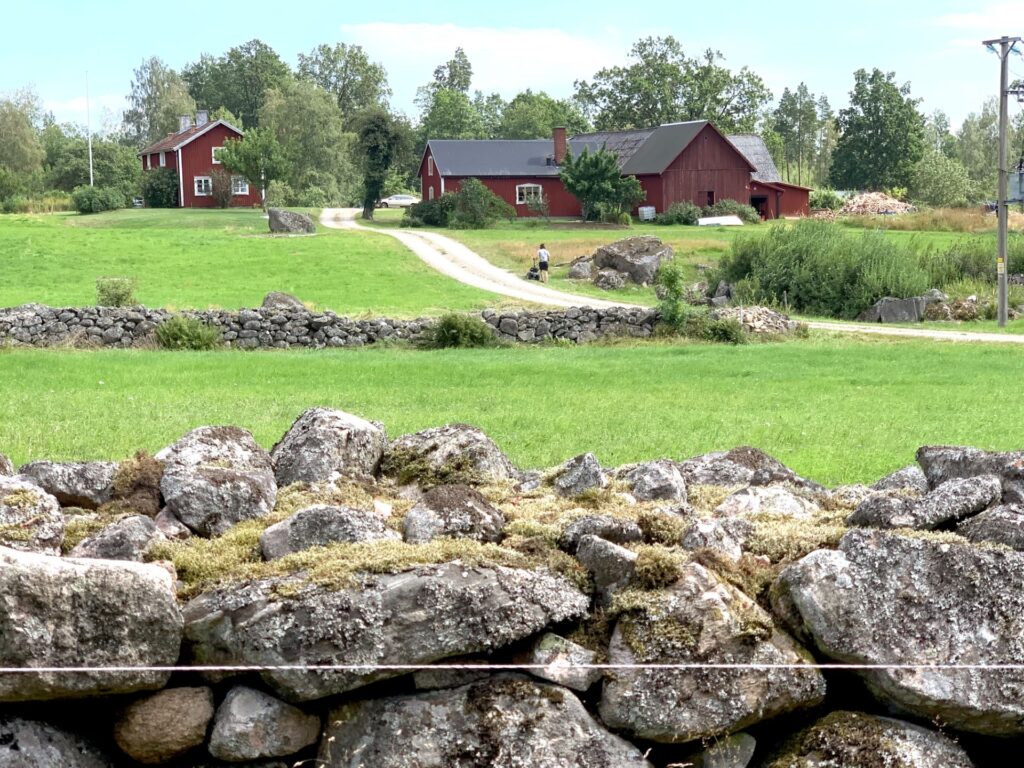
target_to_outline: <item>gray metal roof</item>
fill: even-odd
[[[707,120],[665,124],[655,129],[651,135],[625,164],[622,169],[624,174],[659,174],[665,170],[694,139],[701,130],[709,124]]]
[[[547,161],[553,154],[553,142],[549,139],[537,140],[429,140],[428,146],[441,175],[458,177],[481,176],[558,176],[559,167]]]
[[[782,182],[781,176],[764,141],[761,136],[754,134],[736,134],[727,136],[728,140],[739,150],[756,169],[752,176],[753,180],[771,183]]]

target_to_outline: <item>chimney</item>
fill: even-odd
[[[554,156],[554,161],[556,165],[561,165],[567,153],[567,140],[565,127],[554,127],[553,132]]]
[[[191,126],[191,115],[182,115],[179,119],[179,132],[187,131]]]
[[[201,127],[209,122],[209,112],[206,110],[199,110],[196,114],[196,123],[197,127]]]

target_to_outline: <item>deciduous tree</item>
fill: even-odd
[[[352,120],[359,112],[383,105],[391,94],[385,69],[380,63],[371,61],[361,46],[338,43],[332,47],[328,45],[319,45],[308,54],[298,54],[298,73],[300,77],[314,83],[335,97],[338,107],[347,120]]]
[[[363,219],[372,220],[375,206],[387,181],[389,170],[400,163],[403,155],[408,151],[411,132],[394,116],[383,110],[372,110],[360,116],[357,129],[357,156],[363,171]]]
[[[181,76],[156,56],[145,60],[134,70],[130,93],[128,97],[129,107],[124,113],[123,120],[124,131],[127,141],[137,148],[146,146],[179,129],[179,116],[195,114],[196,104]]]
[[[584,219],[596,218],[602,210],[620,212],[628,209],[645,198],[639,181],[634,176],[622,177],[616,156],[603,148],[592,154],[585,148],[575,158],[570,151],[561,166],[560,177],[567,190],[580,201]]]
[[[515,96],[505,109],[496,131],[497,137],[512,139],[535,139],[551,137],[553,128],[557,126],[566,127],[570,134],[587,132],[589,126],[579,107],[567,100],[556,100],[543,91],[536,93],[528,89]]]
[[[251,186],[261,189],[264,195],[267,188],[271,182],[282,178],[288,170],[280,145],[273,133],[269,130],[254,128],[247,131],[242,139],[228,139],[218,156],[225,168],[243,176]]]

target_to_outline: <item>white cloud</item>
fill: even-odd
[[[622,62],[628,45],[613,28],[594,28],[591,35],[580,35],[553,28],[527,29],[523,28],[461,27],[454,24],[400,23],[380,22],[342,26],[343,39],[362,46],[373,60],[380,61],[386,67],[394,94],[393,103],[396,108],[411,111],[416,88],[430,81],[434,67],[450,59],[456,47],[463,47],[473,67],[473,89],[489,93],[495,91],[508,98],[525,89],[543,90],[556,97],[570,96],[574,79],[588,79],[599,69]]]
[[[1024,34],[1024,7],[1018,2],[1003,2],[989,4],[968,12],[945,14],[935,20],[936,25],[955,29],[964,32],[973,31],[992,38],[999,37],[1004,34],[1015,36]]]

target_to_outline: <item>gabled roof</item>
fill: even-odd
[[[430,140],[427,144],[439,173],[443,176],[467,177],[476,176],[558,176],[559,167],[549,162],[553,149],[552,139],[537,140]]]
[[[781,176],[768,149],[761,136],[747,133],[730,135],[726,138],[739,150],[756,169],[752,177],[756,181],[771,183],[777,183],[782,181]]]
[[[146,147],[136,154],[139,156],[169,151],[176,151],[218,125],[222,125],[243,137],[244,132],[223,120],[214,120],[200,126],[194,125],[187,129],[170,135]]]

